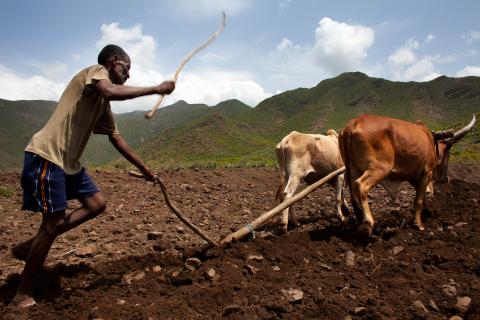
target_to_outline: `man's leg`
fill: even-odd
[[[20,285],[14,298],[13,303],[23,308],[30,307],[36,304],[35,300],[33,298],[33,288],[35,277],[41,268],[50,249],[52,244],[56,237],[58,221],[63,220],[65,212],[61,211],[62,212],[48,213],[44,213],[42,223],[36,236],[31,242],[31,248],[23,271],[21,277]]]
[[[86,221],[95,217],[106,209],[106,202],[101,192],[97,192],[91,196],[83,199],[79,199],[83,206],[74,210],[65,216],[65,214],[55,222],[57,224],[55,237],[77,226]],[[44,219],[38,233],[32,238],[13,247],[11,251],[14,257],[20,260],[26,261],[35,239],[40,235],[45,219]]]
[[[55,238],[59,235],[77,226],[86,221],[95,217],[106,209],[106,204],[103,196],[99,191],[91,196],[80,200],[83,206],[66,215],[64,211],[52,213],[43,214],[43,218],[42,223],[36,236],[17,246],[29,252],[26,259],[26,264],[21,276],[21,281],[15,297],[13,303],[24,308],[32,306],[36,303],[33,297],[33,287],[35,276],[42,267]]]

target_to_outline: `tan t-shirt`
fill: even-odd
[[[92,133],[111,135],[109,134],[118,134],[111,110],[110,103],[101,96],[94,86],[96,81],[109,78],[108,72],[103,65],[94,65],[83,70],[74,76],[63,93],[53,114],[43,128],[33,136],[25,150],[37,154],[63,168],[66,174],[77,174],[82,168],[79,160]]]

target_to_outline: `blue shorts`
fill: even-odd
[[[67,200],[76,199],[82,199],[90,196],[100,191],[87,173],[84,168],[78,173],[74,175],[67,175],[62,168],[47,160],[31,152],[25,152],[24,166],[21,178],[21,183],[23,190],[23,203],[22,210],[28,210],[38,212],[48,213],[62,211],[67,208]]]

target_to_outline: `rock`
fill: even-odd
[[[393,255],[396,255],[405,249],[401,246],[395,246],[392,250]]]
[[[217,281],[220,277],[216,272],[215,269],[211,268],[206,272],[206,278],[213,282],[213,281]]]
[[[260,269],[253,266],[247,264],[244,268],[245,268],[248,272],[249,273],[253,275],[257,273],[257,272],[261,270]]]
[[[272,270],[275,271],[280,271],[280,267],[275,265],[276,266],[272,266]]]
[[[89,245],[84,247],[78,248],[75,252],[76,256],[83,257],[92,256],[95,252],[96,254],[97,249],[95,245]]]
[[[451,284],[447,284],[447,285],[442,286],[442,291],[446,296],[451,297],[455,297],[457,294],[457,290],[455,286]]]
[[[259,255],[249,255],[248,257],[247,255],[247,260],[251,260],[262,261],[264,259],[263,256]]]
[[[450,320],[463,320],[461,317],[457,316],[453,316],[448,319]]]
[[[458,229],[459,228],[463,227],[464,226],[468,224],[465,222],[460,222],[454,225],[454,227]]]
[[[353,267],[355,264],[355,254],[351,251],[349,250],[346,254],[346,265],[349,266]]]
[[[129,285],[135,282],[138,282],[144,279],[145,277],[145,272],[142,270],[139,270],[124,274],[122,278],[122,283],[125,284]]]
[[[260,232],[256,232],[256,236],[264,239],[270,239],[274,237],[275,236],[272,232],[268,231],[258,231]]]
[[[152,272],[156,273],[160,273],[162,270],[162,268],[158,265],[157,265],[152,268]]]
[[[126,303],[126,301],[121,299],[118,299],[116,303],[118,305],[122,305]]]
[[[289,302],[293,304],[298,303],[300,303],[303,299],[304,295],[303,291],[295,289],[290,288],[289,290],[282,289],[281,291],[283,295],[287,300]]]
[[[236,304],[230,304],[232,305],[227,305],[223,310],[222,315],[225,316],[226,316],[234,312],[236,312],[240,311],[240,306]]]
[[[201,260],[197,258],[190,258],[186,260],[184,266],[185,264],[185,268],[191,271],[194,271],[198,269],[202,264]]]
[[[330,271],[333,269],[331,267],[325,264],[321,263],[320,266],[321,267],[326,270]]]
[[[183,234],[185,233],[185,229],[181,226],[176,226],[176,229],[178,233]]]
[[[417,315],[421,315],[428,314],[428,310],[427,309],[421,301],[417,300],[412,303],[413,310],[414,309],[417,313]]]
[[[457,297],[457,302],[455,306],[456,311],[457,310],[461,313],[465,313],[469,309],[471,302],[471,298],[466,296],[458,298]]]
[[[437,312],[441,311],[440,310],[435,302],[431,299],[430,298],[429,304],[430,308]]]
[[[164,235],[160,232],[156,231],[152,231],[147,234],[147,239],[150,240],[154,240],[161,239],[163,236]]]
[[[367,309],[368,308],[362,307],[356,307],[354,310],[354,314],[357,315],[361,315],[365,313],[366,313]]]

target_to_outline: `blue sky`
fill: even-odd
[[[213,105],[228,99],[238,99],[253,107],[262,100],[275,94],[300,87],[313,87],[324,79],[334,77],[343,72],[360,71],[372,76],[397,81],[427,81],[441,75],[456,77],[471,75],[480,76],[480,1],[459,1],[425,0],[383,1],[245,0],[216,0],[70,1],[2,0],[0,4],[0,98],[12,100],[31,99],[57,100],[71,77],[83,68],[96,63],[97,54],[105,44],[114,43],[123,47],[132,58],[131,77],[127,84],[142,86],[149,86],[171,78],[182,59],[192,50],[207,39],[220,23],[222,11],[226,12],[227,24],[224,32],[217,40],[191,60],[180,73],[175,92],[164,100],[167,106],[180,99],[193,103]],[[128,101],[113,103],[113,110],[117,113],[151,108],[157,97],[145,97]]]

